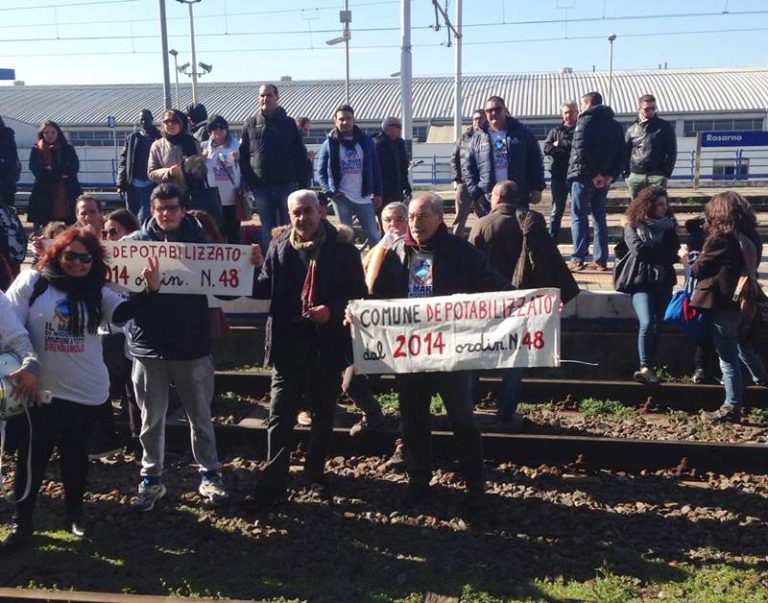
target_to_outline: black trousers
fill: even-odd
[[[27,498],[16,504],[16,516],[18,521],[31,524],[33,511],[41,484],[54,446],[58,445],[61,462],[61,478],[64,484],[66,513],[71,517],[78,517],[81,513],[86,484],[89,462],[87,454],[88,436],[101,406],[89,406],[54,397],[51,403],[29,408],[32,425],[31,476],[27,475],[29,428],[25,415],[14,419],[19,433],[18,446],[18,461],[15,483],[15,495],[17,499],[23,495],[30,478],[30,490]]]

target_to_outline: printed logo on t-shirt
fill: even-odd
[[[351,148],[344,147],[344,150],[341,157],[341,171],[343,176],[362,174],[363,166],[363,161],[361,156],[357,152],[357,147]]]
[[[45,322],[44,350],[47,351],[68,353],[85,351],[85,340],[84,333],[76,336],[71,331],[71,324],[72,320],[71,309],[66,299],[62,299],[56,302],[54,313],[54,322]]]
[[[508,151],[506,131],[491,131],[491,141],[493,149],[493,164],[496,182],[507,179],[508,177]]]
[[[432,253],[416,252],[412,258],[409,273],[409,288],[408,297],[431,297],[433,293],[433,257]]]
[[[219,158],[213,166],[213,174],[216,182],[225,182],[230,183],[234,178],[232,174],[232,170],[227,161],[227,156],[223,154],[219,154],[218,157]]]

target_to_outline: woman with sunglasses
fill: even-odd
[[[34,226],[35,232],[39,232],[45,224],[53,220],[63,221],[68,224],[75,223],[75,200],[82,192],[77,176],[79,169],[79,160],[74,147],[70,145],[58,124],[52,121],[46,121],[38,128],[37,141],[30,152],[29,167],[35,178],[29,200],[28,219]]]
[[[203,143],[202,153],[206,160],[207,176],[209,186],[218,188],[222,209],[223,218],[222,233],[229,244],[240,244],[240,222],[237,217],[236,202],[241,183],[241,173],[239,165],[239,141],[231,135],[227,121],[222,116],[214,115],[208,121],[207,129],[209,134],[209,139]]]
[[[188,119],[186,115],[177,109],[172,109],[165,112],[162,117],[161,138],[152,143],[148,163],[148,177],[154,184],[168,183],[175,185],[185,195],[197,184],[200,176],[204,176],[204,166],[200,157],[199,166],[196,160],[188,161],[192,158],[201,155],[201,148],[199,143],[188,131]]]
[[[81,539],[85,534],[82,519],[88,464],[87,448],[89,431],[101,405],[109,403],[109,383],[107,370],[103,362],[101,341],[97,333],[97,326],[104,321],[119,323],[127,321],[159,287],[158,260],[152,259],[142,273],[148,288],[146,295],[134,296],[128,302],[105,286],[107,271],[105,252],[98,238],[86,229],[72,228],[55,238],[33,270],[23,271],[10,287],[7,295],[17,316],[27,329],[40,361],[39,390],[50,392],[52,398],[49,404],[34,405],[29,409],[32,424],[31,475],[27,474],[28,444],[20,441],[15,487],[17,500],[23,494],[29,480],[29,495],[16,505],[11,533],[0,546],[2,553],[14,552],[29,543],[33,530],[33,510],[51,452],[57,444],[61,460],[61,475],[65,491],[66,529]]]

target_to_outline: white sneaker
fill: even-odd
[[[136,501],[132,506],[132,510],[140,512],[150,512],[154,507],[156,502],[164,496],[167,491],[165,486],[161,483],[150,485],[145,481],[143,479],[138,488],[138,496]]]
[[[647,367],[642,367],[639,371],[634,372],[633,377],[634,380],[645,384],[658,384],[659,380],[653,370]]]
[[[222,477],[218,474],[210,477],[203,477],[198,489],[199,494],[208,500],[212,504],[217,506],[227,503],[229,500],[229,495],[223,485]]]

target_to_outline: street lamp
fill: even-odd
[[[344,6],[344,10],[340,12],[340,22],[344,25],[342,36],[326,41],[327,45],[335,45],[344,42],[345,46],[345,65],[346,69],[345,78],[345,89],[346,103],[350,105],[350,79],[349,68],[350,64],[349,55],[349,41],[351,37],[349,26],[351,22],[351,12],[348,8],[348,0],[345,0]]]
[[[179,71],[178,60],[178,51],[174,49],[170,49],[168,52],[173,57],[174,61],[175,83],[175,87],[176,107],[178,108],[180,107],[179,92],[179,82],[178,75]]]
[[[200,2],[202,0],[177,0],[177,2],[188,5],[189,13],[190,33],[190,37],[192,61],[193,66],[197,63],[196,58],[194,27],[193,4]],[[192,102],[197,103],[197,73],[195,68],[193,67],[191,75],[192,75]]]
[[[614,42],[617,38],[616,34],[610,34],[608,40],[610,45],[609,66],[608,98],[608,106],[612,106],[612,90],[613,68],[613,58]]]

